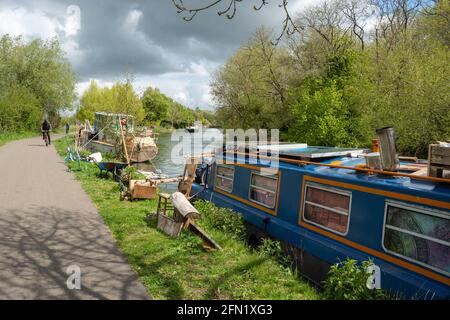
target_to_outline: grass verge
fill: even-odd
[[[288,268],[284,266],[268,255],[251,249],[238,237],[230,236],[230,230],[220,230],[215,223],[214,214],[219,213],[210,205],[201,204],[197,206],[205,217],[200,224],[224,249],[220,251],[208,252],[203,250],[200,239],[188,232],[184,232],[179,239],[172,239],[156,229],[156,222],[145,222],[144,218],[148,213],[156,211],[156,201],[128,202],[120,202],[118,184],[111,180],[98,177],[98,169],[93,165],[84,162],[80,170],[77,164],[68,164],[98,209],[105,222],[109,227],[122,251],[138,275],[152,297],[158,299],[318,299],[319,297],[315,290],[301,280]],[[60,155],[64,156],[70,142],[67,137],[54,142]],[[232,227],[235,220],[226,224]]]
[[[17,133],[11,132],[0,132],[0,146],[2,146],[7,143],[11,141],[23,139],[28,138],[35,137],[39,135],[39,133],[35,132],[21,132]]]

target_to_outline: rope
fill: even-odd
[[[82,149],[83,149],[91,142],[102,132],[111,124],[116,120],[114,119],[112,120],[103,128],[96,134],[95,134],[93,138],[86,143],[86,144],[79,148]]]
[[[200,191],[193,195],[188,198],[192,199],[198,196],[198,195],[206,190],[206,184]]]

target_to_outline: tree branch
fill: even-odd
[[[213,0],[205,5],[196,7],[185,5],[184,0],[172,0],[173,5],[175,6],[178,14],[184,14],[183,20],[188,21],[192,21],[199,12],[205,11],[218,6],[223,3],[227,3],[226,7],[222,10],[218,10],[217,13],[220,16],[225,15],[229,19],[234,19],[237,9],[237,4],[242,2],[245,0]],[[278,0],[279,2],[278,7],[284,11],[285,17],[282,26],[282,31],[272,44],[277,45],[284,35],[291,35],[296,32],[300,32],[303,28],[295,23],[288,10],[288,0]],[[259,2],[259,5],[253,5],[253,10],[257,11],[261,10],[264,6],[268,5],[268,0],[255,0]]]

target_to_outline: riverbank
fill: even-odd
[[[178,129],[173,128],[161,127],[154,127],[156,128],[152,129],[154,133],[159,134],[168,134],[173,132],[177,130]]]
[[[179,239],[172,239],[156,229],[156,222],[145,222],[148,213],[156,211],[156,201],[124,202],[119,201],[119,185],[111,179],[105,179],[98,176],[99,171],[94,165],[83,163],[80,171],[77,164],[67,164],[96,206],[131,266],[137,273],[151,296],[158,299],[318,299],[319,295],[288,268],[279,263],[275,258],[250,248],[241,240],[215,228],[212,219],[204,218],[200,224],[224,249],[220,251],[207,252],[202,248],[200,239],[188,232],[183,233]],[[68,137],[54,142],[59,154],[64,158],[69,142]],[[212,214],[210,206],[199,206],[199,209],[205,217]]]

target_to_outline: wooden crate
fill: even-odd
[[[157,194],[157,187],[151,184],[151,182],[132,180],[130,182],[130,193],[133,199],[155,199]]]
[[[442,146],[437,144],[433,144],[429,146],[428,169],[428,175],[432,177],[445,178],[450,178],[450,147]]]
[[[450,166],[450,147],[446,147],[438,145],[430,145],[429,150],[429,163],[435,165],[439,165]]]

